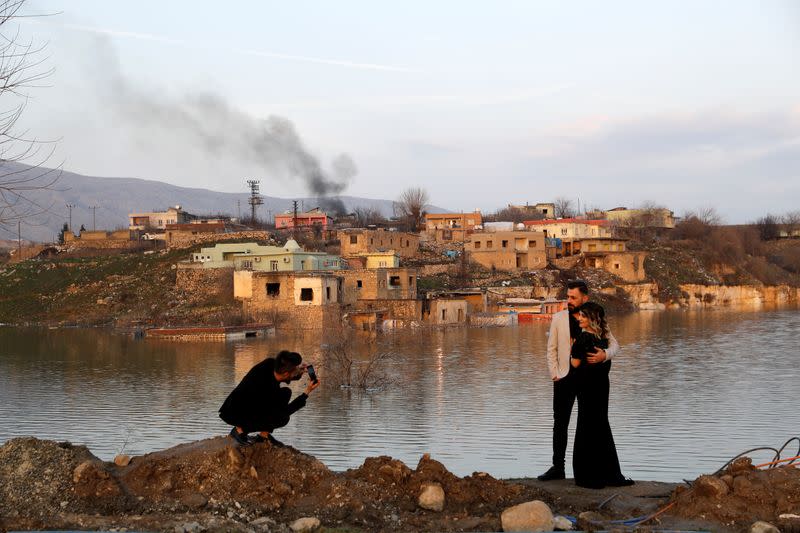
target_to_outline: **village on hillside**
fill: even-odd
[[[178,205],[161,210],[129,213],[127,229],[73,232],[65,223],[59,244],[31,245],[13,250],[7,269],[27,258],[37,262],[50,258],[165,254],[176,257],[170,276],[159,280],[171,284],[188,304],[212,299],[238,311],[239,322],[295,329],[323,329],[347,323],[360,332],[423,325],[508,325],[545,319],[566,306],[562,289],[565,279],[579,276],[590,281],[601,298],[620,299],[636,309],[663,309],[671,303],[659,295],[659,284],[647,271],[646,264],[656,271],[659,262],[648,261],[649,250],[670,239],[676,230],[676,218],[670,209],[655,207],[632,209],[622,207],[576,214],[567,201],[513,205],[485,217],[479,210],[457,213],[424,213],[424,204],[402,212],[406,214],[388,220],[376,212],[365,211],[335,216],[318,207],[307,211],[287,210],[265,224],[256,217],[257,196],[251,218],[242,220],[228,216],[198,216]],[[766,299],[762,291],[720,295],[718,284],[711,279],[707,289],[679,287],[680,294],[671,305],[709,305],[720,299]],[[797,299],[797,291],[789,286],[768,297],[777,301]],[[232,325],[201,314],[194,314],[195,326]],[[799,237],[800,230],[776,225],[777,238]],[[97,298],[96,306],[110,306],[117,298],[113,293]],[[172,326],[172,319],[155,320],[151,325]],[[72,283],[66,291],[82,292],[81,283]],[[700,219],[678,223],[704,223]]]

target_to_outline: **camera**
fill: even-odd
[[[316,373],[312,364],[309,364],[306,368],[308,374],[310,379],[314,382],[317,382],[318,380]]]

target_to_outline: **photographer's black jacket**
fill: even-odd
[[[291,389],[284,387],[276,380],[274,374],[275,358],[268,358],[253,367],[226,399],[219,411],[220,417],[230,425],[242,427],[247,431],[269,431],[273,428],[285,425],[291,415],[306,405],[307,395],[303,393],[290,402],[291,394]]]

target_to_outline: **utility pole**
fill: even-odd
[[[20,261],[22,260],[22,256],[21,235],[21,221],[18,220],[18,257]]]
[[[251,225],[254,225],[256,220],[256,207],[263,204],[263,199],[259,193],[259,180],[246,180],[250,188],[251,194],[248,200],[251,207]]]
[[[237,218],[240,224],[241,220],[241,202],[238,198],[237,201]]]
[[[66,204],[67,209],[68,207],[69,213],[69,225],[68,229],[71,233],[72,229],[72,209],[75,207],[74,204]]]
[[[91,206],[90,208],[92,209],[93,213],[93,231],[96,231],[96,210],[97,206]]]
[[[293,239],[296,239],[297,230],[298,214],[298,201],[294,200],[293,203],[293,214],[292,233]]]

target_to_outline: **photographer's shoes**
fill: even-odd
[[[248,439],[247,434],[237,432],[235,427],[233,428],[229,435],[235,442],[241,446],[248,446],[252,443]]]
[[[260,435],[258,435],[249,438],[249,443],[253,444],[258,443],[264,443],[266,442],[276,447],[285,447],[286,445],[274,438],[272,435],[268,435],[266,438]]]
[[[561,480],[565,479],[565,472],[563,467],[552,466],[548,471],[543,474],[538,476],[537,479],[541,481],[546,481]]]
[[[270,434],[267,438],[268,442],[272,445],[276,447],[285,447],[286,445],[280,441],[276,439],[271,435]]]

